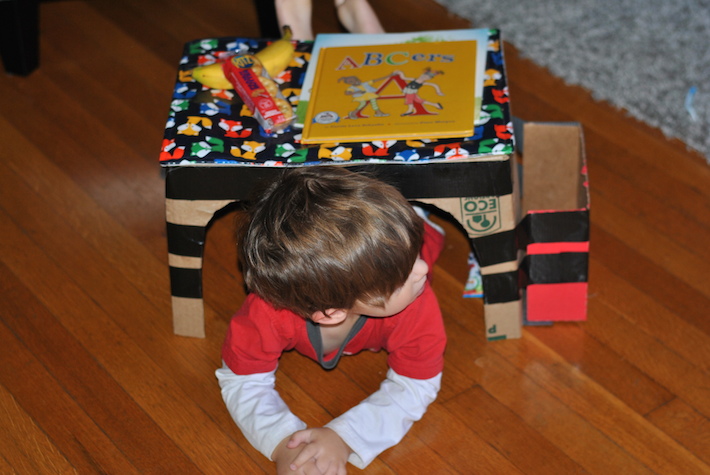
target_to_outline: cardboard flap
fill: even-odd
[[[523,214],[536,211],[561,211],[587,208],[588,202],[585,184],[587,180],[584,174],[584,159],[581,130],[579,124],[539,123],[525,123],[523,134],[525,141],[523,153],[523,197],[522,202]]]

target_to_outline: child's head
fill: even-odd
[[[338,79],[338,82],[345,82],[346,84],[353,85],[357,85],[361,84],[361,82],[359,78],[355,76],[346,76]]]
[[[430,67],[426,67],[423,72],[417,79],[417,81],[424,81],[432,79],[437,75],[442,74],[443,76],[444,72],[442,71],[433,71]]]
[[[246,285],[254,292],[278,308],[286,308],[306,318],[329,309],[350,309],[358,302],[380,307],[407,280],[418,256],[423,240],[423,223],[406,199],[393,187],[370,177],[335,166],[318,166],[288,169],[266,187],[250,206],[249,219],[241,234],[240,255]]]

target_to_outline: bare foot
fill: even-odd
[[[369,4],[367,0],[335,0],[338,17],[343,26],[350,32],[355,33],[384,33],[384,30],[375,12]]]
[[[290,26],[294,39],[306,41],[314,38],[311,24],[312,8],[311,0],[275,0],[275,5],[278,23],[282,31],[284,25]],[[259,0],[262,1],[270,1],[268,0]]]

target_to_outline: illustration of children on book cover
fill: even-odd
[[[419,94],[419,89],[423,86],[432,86],[438,96],[445,96],[438,84],[429,81],[436,76],[445,72],[443,71],[433,71],[428,67],[416,78],[407,78],[402,71],[396,71],[388,76],[363,82],[356,76],[346,76],[338,79],[350,86],[344,93],[353,97],[353,101],[357,103],[357,108],[346,116],[351,119],[368,118],[362,112],[368,105],[373,109],[375,117],[385,117],[389,115],[380,110],[377,100],[379,96],[378,89],[374,84],[390,79],[397,82],[404,96],[404,103],[408,108],[401,116],[436,114],[435,112],[430,112],[425,106],[439,110],[443,109],[441,102],[435,102],[423,99]]]
[[[472,41],[401,44],[324,48],[321,52],[303,134],[303,143],[362,141],[414,137],[422,138],[463,137],[471,135],[473,130],[475,101],[474,87],[476,79],[476,44]]]

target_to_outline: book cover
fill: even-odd
[[[321,48],[301,141],[305,144],[339,142],[352,142],[416,137],[422,139],[472,136],[474,124],[477,45],[473,40],[442,42],[336,47]]]
[[[486,55],[489,36],[489,29],[457,29],[455,30],[437,30],[397,33],[369,34],[318,34],[314,42],[309,62],[311,66],[307,70],[303,80],[299,101],[297,106],[295,128],[303,127],[313,85],[316,68],[321,48],[347,46],[435,42],[472,40],[477,42],[477,52],[476,77],[483,78],[486,65]],[[475,84],[476,109],[473,120],[478,121],[480,113],[480,106],[482,102],[483,84],[482,79]]]

